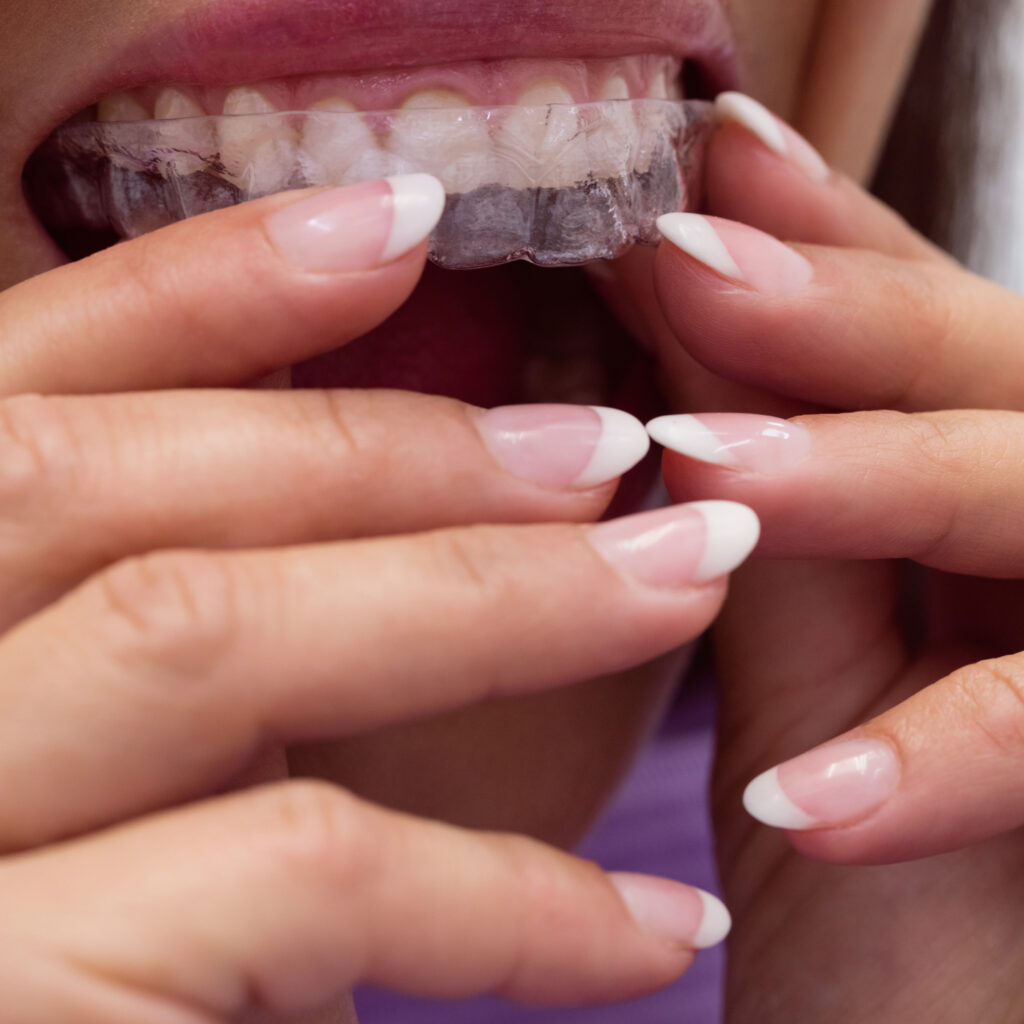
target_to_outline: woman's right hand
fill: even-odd
[[[714,900],[676,882],[605,873],[526,838],[468,832],[390,812],[324,783],[291,781],[230,793],[255,765],[294,742],[334,737],[500,696],[533,692],[607,673],[666,652],[706,629],[726,593],[723,578],[754,546],[757,520],[739,505],[681,507],[593,527],[635,451],[637,425],[580,408],[481,411],[450,400],[396,392],[226,391],[362,334],[402,304],[421,274],[433,212],[423,181],[271,199],[189,221],[25,282],[0,296],[0,564],[0,769],[10,785],[0,794],[0,1021],[210,1022],[254,1012],[286,1015],[329,1004],[360,980],[446,998],[490,990],[536,1004],[599,1001],[634,996],[665,984],[687,969],[695,948],[722,939],[728,918]]]

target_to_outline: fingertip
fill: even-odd
[[[409,253],[427,239],[440,221],[444,211],[446,200],[445,190],[440,180],[430,174],[419,173],[391,177],[386,180],[392,192],[393,214],[391,232],[381,257],[381,262],[387,264]]]
[[[425,174],[412,174],[331,189],[302,196],[288,205],[274,208],[264,219],[265,230],[278,256],[294,269],[311,274],[351,274],[385,267],[411,253],[427,239],[443,213],[445,198],[443,187],[437,179]]]
[[[757,513],[747,506],[731,501],[705,501],[689,504],[689,508],[703,516],[707,533],[704,551],[695,576],[698,581],[707,582],[727,576],[745,562],[756,548],[760,538],[761,526]]]
[[[782,788],[778,775],[778,767],[774,767],[751,781],[743,795],[743,805],[748,814],[763,824],[775,828],[794,831],[806,831],[815,827],[817,822],[793,803]]]
[[[722,901],[706,891],[664,878],[627,873],[614,873],[609,875],[609,880],[618,891],[632,918],[641,930],[663,942],[695,950],[708,949],[723,942],[731,930],[731,916]]]
[[[715,896],[703,890],[696,890],[703,906],[703,914],[700,925],[694,938],[694,947],[699,950],[709,949],[719,945],[727,938],[732,928],[732,918],[725,904]]]
[[[715,99],[715,115],[722,124],[735,124],[744,129],[767,149],[803,173],[811,180],[817,183],[826,183],[831,176],[830,168],[824,159],[810,143],[761,103],[749,96],[738,92],[724,92]]]

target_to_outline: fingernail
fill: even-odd
[[[612,873],[608,877],[618,891],[631,915],[640,928],[662,940],[700,950],[719,945],[727,936],[731,928],[731,917],[725,905],[716,897],[704,891],[665,879],[628,873]]]
[[[760,535],[760,525],[756,514],[745,506],[730,502],[708,501],[656,510],[600,524],[589,530],[589,538],[603,557],[625,575],[645,585],[666,589],[708,582],[727,575],[744,562],[756,546]]]
[[[749,414],[702,414],[659,417],[647,424],[647,431],[653,440],[670,450],[705,464],[766,475],[779,475],[803,461],[811,451],[811,433],[800,424]]]
[[[505,469],[516,476],[547,487],[584,490],[614,480],[639,463],[649,451],[650,439],[640,421],[623,411],[609,408],[565,405],[525,405],[493,408],[479,417],[478,426],[490,451]]]
[[[740,125],[753,135],[769,149],[787,160],[813,180],[823,182],[829,178],[830,170],[826,162],[813,146],[794,130],[760,103],[748,96],[737,92],[725,92],[716,97],[715,112],[720,123],[732,123]]]
[[[428,237],[441,218],[445,203],[445,192],[439,180],[427,174],[409,174],[322,192],[276,210],[267,217],[265,224],[272,243],[284,259],[305,271],[316,273],[341,273],[372,269],[387,265],[409,252]]]
[[[801,254],[766,233],[736,222],[689,213],[671,213],[658,218],[657,225],[665,240],[720,276],[763,293],[783,295],[801,290],[811,282],[814,273],[812,264]]]
[[[766,825],[788,830],[801,831],[852,824],[866,817],[886,803],[896,790],[900,776],[899,761],[893,749],[883,742],[867,739],[855,739],[828,744],[762,774],[747,787],[743,800],[749,814]]]

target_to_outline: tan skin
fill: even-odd
[[[719,772],[719,817],[725,882],[741,918],[734,949],[731,1021],[821,1020],[840,997],[846,1020],[900,1020],[935,1004],[934,961],[924,970],[888,959],[865,979],[850,971],[850,990],[818,984],[821,971],[836,972],[879,934],[866,907],[891,915],[900,894],[956,891],[964,911],[1000,897],[989,880],[1014,861],[1015,845],[1004,840],[976,855],[956,855],[929,867],[875,870],[822,868],[793,854],[782,838],[758,829],[738,814],[737,788],[754,772],[855,722],[812,720],[803,737],[769,743],[797,712],[780,704],[775,728],[768,711],[751,730],[745,711],[763,701],[756,666],[782,657],[767,639],[773,616],[812,614],[762,597],[804,569],[757,567],[741,578],[721,631],[728,709]],[[617,678],[563,693],[480,709],[360,740],[298,753],[295,764],[321,772],[384,804],[475,826],[525,831],[566,844],[581,832],[628,762],[675,679],[679,662],[666,658],[641,681]],[[803,129],[834,165],[863,180],[872,164],[927,4],[847,0],[761,3],[731,5],[740,40],[752,40],[747,88]],[[117,46],[119,18],[145,18],[142,5],[64,5],[58,17],[39,15],[37,5],[14,3],[0,13],[0,35],[11,52],[0,64],[0,97],[18,96],[18,109],[0,107],[1,152],[20,153],[18,111],[53,103],[64,81],[73,80],[91,46]],[[8,286],[51,267],[53,254],[27,234],[15,196],[18,167],[0,168],[0,231],[9,242],[0,253],[0,280]],[[922,914],[919,903],[907,905],[906,931],[888,935],[887,959],[927,941],[937,929],[952,929],[959,904],[946,902],[940,914]],[[963,998],[963,973],[949,949],[939,949],[960,1000],[947,1018],[937,1009],[929,1020],[1014,1019],[982,992]],[[879,1005],[892,1010],[895,989],[907,1003],[897,1014],[878,1018]],[[846,45],[850,37],[869,27],[873,47]],[[796,676],[805,668],[797,648],[786,667]],[[815,573],[815,587],[828,586],[830,572]],[[686,394],[677,375],[672,392]],[[801,971],[811,961],[816,977]]]

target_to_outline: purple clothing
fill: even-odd
[[[607,869],[650,873],[680,880],[714,892],[718,888],[713,864],[706,795],[711,754],[714,708],[711,687],[702,687],[687,694],[643,754],[617,796],[578,851]],[[661,993],[631,1004],[583,1010],[525,1010],[494,999],[475,999],[457,1003],[436,1003],[363,988],[355,997],[361,1024],[713,1024],[721,1020],[722,951],[718,949],[702,953],[686,977]]]

